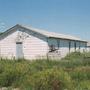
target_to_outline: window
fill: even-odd
[[[52,52],[56,50],[55,47],[55,45],[50,45],[49,48],[50,48],[50,52]]]

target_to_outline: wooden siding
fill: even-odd
[[[46,58],[48,53],[49,53],[50,45],[54,45],[57,52],[53,52],[54,58],[56,54],[56,57],[60,56],[58,57],[61,58],[67,55],[68,53],[73,52],[75,51],[75,47],[76,45],[76,52],[77,50],[78,52],[79,48],[82,53],[85,49],[86,43],[83,42],[66,40],[62,39],[48,38],[48,39],[47,41],[47,37],[44,36],[34,32],[34,33],[28,30],[28,31],[21,28],[20,28],[16,30],[13,31],[15,32],[10,33],[4,38],[0,40],[0,57],[5,58],[9,58],[11,59],[16,58],[16,42],[22,42],[23,52],[23,57],[26,59],[33,59],[42,58]],[[21,38],[23,39],[20,39]]]
[[[61,57],[62,57],[66,56],[69,52],[69,41],[65,40],[60,40],[60,46],[59,50],[60,48]]]
[[[43,56],[47,56],[46,55],[48,49],[48,46],[46,45],[48,45],[46,41],[48,39],[44,38],[44,40],[42,40],[34,36],[30,35],[29,36],[29,37],[25,39],[22,43],[23,43],[23,50],[24,58],[29,59],[35,59],[36,57],[40,57],[39,58]],[[14,32],[6,37],[0,41],[0,56],[3,58],[10,58],[11,59],[15,57],[16,59],[16,40],[18,33],[22,32],[18,30],[15,32]]]
[[[10,58],[10,59],[15,57],[16,53],[16,44],[15,40],[17,35],[17,32],[15,32],[11,34],[5,38],[0,41],[0,57],[5,58]]]
[[[32,36],[30,36],[30,37],[26,39],[23,43],[23,47],[24,57],[27,59],[33,58],[31,59],[39,58],[43,58],[41,57],[45,56],[45,58],[48,51],[48,45],[46,41],[45,43],[46,38],[44,38],[44,41],[36,37]]]
[[[52,51],[52,55],[55,57],[55,54],[58,54],[56,56],[60,55],[59,56],[60,58],[64,57],[68,54],[72,52],[78,51],[83,52],[85,52],[83,51],[87,49],[85,49],[86,43],[77,41],[73,41],[61,39],[55,39],[51,38],[47,41],[50,41],[48,42],[50,47],[50,45],[54,45],[56,49],[56,51],[54,54]],[[60,41],[58,41],[58,40],[59,40]],[[58,43],[59,42],[59,45]],[[59,46],[59,47],[58,48],[58,46]],[[51,56],[51,53],[50,54]],[[59,57],[57,57],[57,58],[58,58]]]

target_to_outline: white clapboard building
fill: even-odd
[[[30,27],[17,24],[17,25],[14,26],[6,31],[2,34],[0,36],[0,57],[3,58],[16,59],[20,58],[31,59],[29,60],[40,58],[44,58],[48,57],[53,58],[61,58],[67,55],[68,53],[78,51],[83,52],[85,49],[87,45],[87,41],[79,39],[79,38],[67,35],[59,34],[51,32],[49,32],[42,30],[37,29]]]

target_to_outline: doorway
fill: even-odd
[[[16,42],[16,59],[22,59],[23,57],[23,46],[22,42]]]

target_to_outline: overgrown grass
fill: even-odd
[[[36,60],[32,61],[20,60],[1,60],[0,63],[0,87],[9,87],[9,90],[12,88],[19,88],[21,90],[90,90],[90,59],[89,57],[90,53],[83,53],[75,52],[73,53],[72,53],[61,60]]]

